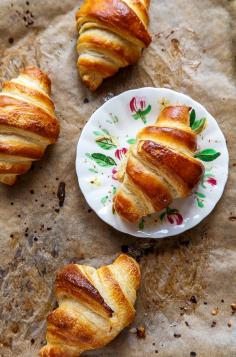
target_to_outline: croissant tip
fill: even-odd
[[[23,74],[31,76],[35,79],[38,79],[39,81],[44,83],[45,86],[50,96],[51,92],[51,81],[48,75],[40,68],[36,66],[32,65],[21,68],[20,71],[19,69],[20,74],[25,75]]]
[[[8,177],[11,175],[6,175],[8,176],[2,177],[0,179],[0,183],[7,184],[5,185],[11,186],[15,185],[16,181],[17,181],[17,177],[16,175],[12,177]]]
[[[97,79],[93,78],[92,77],[92,76],[88,74],[86,74],[81,76],[82,80],[86,87],[90,89],[91,91],[95,92],[102,83],[103,80],[99,78],[100,79],[96,78]]]

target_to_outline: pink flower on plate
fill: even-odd
[[[130,105],[130,109],[133,114],[132,113],[132,117],[136,120],[140,119],[145,123],[147,122],[146,117],[150,112],[152,110],[152,106],[149,104],[148,105],[145,97],[141,97],[137,96],[132,98],[129,105]]]
[[[116,176],[117,172],[118,172],[116,168],[113,168],[112,171],[112,178],[113,180],[117,180]]]
[[[127,152],[128,151],[127,148],[123,148],[121,149],[117,149],[115,153],[115,156],[118,160],[122,160],[124,156]]]
[[[216,186],[217,184],[217,180],[216,179],[212,177],[208,177],[206,181],[208,183],[212,186]]]
[[[201,187],[205,189],[206,189],[206,185],[205,185],[206,183],[212,186],[212,187],[217,185],[217,180],[212,173],[210,173],[208,172],[210,171],[206,172],[202,178],[201,183]]]
[[[169,207],[167,207],[164,212],[163,211],[160,215],[160,220],[163,221],[166,217],[170,224],[181,225],[183,222],[183,218],[181,214],[179,213],[178,209],[173,209]]]
[[[183,222],[183,218],[181,214],[179,213],[174,213],[170,214],[167,214],[167,218],[170,223],[172,224],[181,225]]]
[[[140,97],[136,96],[138,97],[133,97],[131,101],[130,102],[130,106],[131,112],[136,113],[140,112],[138,111],[143,111],[146,106],[146,101],[145,97]]]

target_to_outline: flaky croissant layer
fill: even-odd
[[[83,265],[71,264],[66,266],[57,274],[56,285],[56,295],[59,307],[48,316],[47,337],[47,345],[40,350],[40,357],[78,357],[82,352],[103,347],[111,341],[127,326],[133,321],[135,313],[134,305],[136,298],[136,292],[140,283],[140,271],[138,263],[132,258],[122,253],[111,265],[103,266],[98,269]]]
[[[51,84],[50,80],[46,74],[36,67],[28,67],[21,70],[19,76],[7,82],[3,83],[2,91],[0,94],[0,182],[10,185],[15,183],[17,176],[25,173],[29,170],[33,161],[38,160],[42,157],[47,146],[53,143],[57,140],[59,133],[59,124],[55,116],[54,105],[50,97],[51,91]]]
[[[141,55],[142,49],[150,45],[151,39],[147,28],[149,20],[148,14],[149,0],[85,0],[78,12],[76,16],[77,26],[79,33],[79,37],[77,45],[77,49],[79,56],[77,64],[83,82],[92,90],[96,90],[100,85],[104,79],[113,75],[121,68],[137,62]]]
[[[118,175],[121,179],[122,183],[114,198],[114,208],[119,215],[126,220],[133,223],[145,216],[162,210],[167,207],[175,198],[183,198],[191,194],[192,190],[201,178],[204,172],[204,167],[200,161],[193,156],[197,148],[196,133],[191,130],[189,112],[191,108],[184,106],[170,106],[162,110],[155,124],[144,127],[137,135],[137,143],[131,147],[128,153],[126,166],[124,172]]]

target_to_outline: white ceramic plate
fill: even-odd
[[[80,187],[89,205],[98,215],[101,219],[118,230],[139,237],[162,238],[179,234],[195,226],[211,212],[222,195],[228,174],[228,154],[225,139],[215,119],[208,113],[204,107],[186,95],[168,89],[148,88],[142,88],[125,92],[120,95],[109,100],[94,113],[84,128],[78,143],[76,163],[76,169]],[[130,144],[134,142],[137,133],[143,126],[154,123],[162,108],[170,104],[184,104],[193,107],[191,114],[192,128],[198,131],[198,156],[204,164],[206,171],[202,181],[189,198],[175,200],[165,211],[157,213],[143,219],[136,224],[129,224],[112,211],[112,198],[120,182],[115,180],[114,175],[121,162],[123,156],[126,152]]]

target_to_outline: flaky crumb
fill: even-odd
[[[137,328],[136,334],[138,338],[145,338],[146,336],[145,328],[144,327],[141,327]]]
[[[213,309],[211,313],[213,316],[217,315],[219,312],[219,308],[218,307],[214,309]]]
[[[232,303],[231,306],[232,311],[233,309],[233,312],[236,312],[236,303]]]

